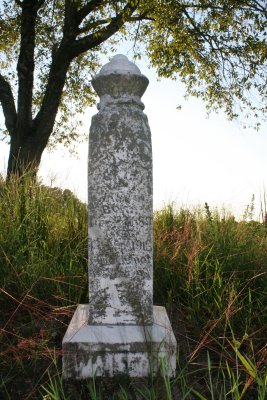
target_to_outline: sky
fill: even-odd
[[[153,154],[153,186],[154,210],[161,209],[165,205],[172,202],[178,207],[188,207],[203,206],[206,201],[211,208],[225,208],[240,218],[243,214],[246,206],[250,204],[253,194],[255,198],[255,219],[260,214],[261,202],[267,189],[267,124],[263,125],[260,131],[249,129],[243,130],[237,122],[229,122],[222,111],[218,114],[212,113],[208,118],[204,103],[200,100],[193,98],[187,100],[183,99],[184,89],[179,82],[166,79],[158,80],[155,70],[148,69],[146,61],[141,61],[136,62],[142,73],[148,77],[150,83],[142,99],[151,129]],[[87,197],[87,162],[88,144],[85,142],[77,146],[78,158],[70,155],[68,150],[58,146],[57,150],[50,153],[46,150],[43,155],[39,175],[44,184],[71,189],[81,200],[86,201]],[[3,174],[7,166],[8,153],[8,146],[0,142],[0,170]],[[85,110],[83,129],[88,133],[92,116],[98,112],[95,106]],[[107,57],[103,59],[103,64],[109,61]],[[124,53],[132,61],[131,55]],[[181,104],[181,110],[176,109]]]

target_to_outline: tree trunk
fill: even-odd
[[[28,135],[23,141],[15,135],[11,137],[10,150],[7,171],[7,176],[8,180],[13,174],[19,177],[29,173],[32,177],[36,177],[41,160],[41,157],[46,145],[41,143],[39,138],[37,136],[36,138]]]

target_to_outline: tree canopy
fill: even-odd
[[[100,67],[100,55],[112,53],[121,39],[132,41],[137,58],[144,52],[161,77],[178,78],[185,84],[188,95],[194,95],[202,98],[210,109],[223,109],[230,118],[236,118],[240,113],[255,118],[256,124],[267,115],[267,5],[265,0],[133,0],[129,1],[91,0],[1,0],[0,5],[0,100],[5,121],[5,132],[10,138],[10,154],[7,173],[21,173],[29,162],[38,168],[43,151],[47,145],[59,142],[67,143],[78,138],[76,127],[78,123],[77,115],[96,100],[89,82],[91,77]]]

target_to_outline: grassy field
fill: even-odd
[[[114,399],[122,400],[131,399],[168,400],[172,399],[231,400],[248,399],[267,400],[267,224],[253,220],[253,204],[246,209],[243,220],[238,221],[226,211],[211,210],[207,204],[197,209],[176,209],[170,205],[154,214],[154,304],[166,306],[175,333],[178,345],[177,364],[177,376],[171,380],[167,379],[164,362],[158,376],[140,380],[129,379],[125,376],[112,379],[93,379],[80,382],[63,380],[61,372],[61,341],[77,304],[88,302],[87,277],[87,211],[85,206],[69,192],[33,184],[25,178],[22,185],[14,179],[7,185],[3,179],[0,183],[0,398],[10,400],[41,399],[45,400]]]

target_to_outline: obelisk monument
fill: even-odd
[[[89,238],[89,305],[79,305],[75,313],[63,340],[63,369],[65,377],[83,378],[95,376],[113,376],[118,373],[125,373],[134,377],[148,376],[157,372],[161,358],[166,358],[168,365],[169,376],[173,376],[175,371],[176,343],[165,308],[153,306],[153,245],[152,226],[153,218],[152,157],[151,136],[147,118],[143,112],[144,106],[140,99],[148,86],[148,79],[142,74],[137,66],[122,55],[116,55],[92,80],[92,84],[100,99],[98,106],[99,111],[92,119],[89,138],[88,188]]]

